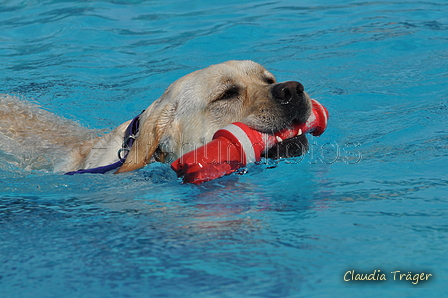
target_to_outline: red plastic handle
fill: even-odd
[[[294,137],[303,133],[310,133],[316,136],[321,135],[325,130],[327,126],[328,116],[328,110],[317,101],[312,100],[312,112],[306,123],[296,123],[280,131],[273,134],[262,133],[252,129],[243,123],[239,122],[229,125],[215,133],[212,141],[196,149],[185,154],[171,164],[172,169],[176,172],[179,177],[184,176],[184,182],[198,184],[224,176],[233,172],[251,162],[259,161],[264,150],[267,150],[282,140]]]

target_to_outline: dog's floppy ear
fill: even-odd
[[[124,163],[114,174],[122,173],[139,169],[150,163],[151,158],[156,150],[162,137],[173,120],[177,107],[177,103],[169,103],[167,104],[163,103],[163,97],[153,103],[140,117],[140,126],[139,131],[132,147],[128,154]]]

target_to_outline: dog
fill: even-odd
[[[233,122],[242,122],[252,128],[262,132],[271,133],[283,129],[294,121],[306,122],[311,112],[311,101],[302,84],[295,81],[277,83],[275,76],[259,64],[252,61],[229,61],[192,72],[172,83],[162,95],[137,117],[122,124],[104,136],[94,137],[95,132],[81,127],[75,123],[60,118],[34,105],[15,100],[11,100],[11,96],[3,96],[0,112],[0,149],[10,155],[18,152],[17,147],[37,152],[47,157],[42,160],[51,160],[54,172],[75,173],[79,170],[105,168],[109,171],[108,165],[116,165],[115,173],[123,173],[139,169],[152,162],[170,163],[189,151],[211,141],[214,133],[221,128]],[[307,139],[302,135],[284,141],[263,154],[269,158],[280,158],[302,155],[307,149]]]

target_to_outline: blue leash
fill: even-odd
[[[118,152],[118,156],[119,160],[112,164],[89,169],[82,169],[75,171],[65,173],[65,175],[71,175],[88,173],[99,174],[103,174],[110,171],[118,168],[124,163],[129,152],[134,143],[134,141],[139,130],[139,123],[140,125],[139,117],[144,111],[140,114],[133,118],[133,119],[127,128],[125,132],[124,139],[122,147]],[[122,158],[121,155],[124,152],[126,152]]]

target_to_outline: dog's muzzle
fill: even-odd
[[[289,81],[285,82],[276,84],[271,87],[271,96],[273,101],[276,102],[277,108],[279,112],[278,117],[282,121],[284,122],[284,126],[288,125],[294,121],[305,122],[310,114],[311,110],[311,104],[310,100],[308,96],[304,91],[304,86],[300,83],[296,81]]]
[[[282,118],[285,122],[286,126],[290,124],[287,122],[297,121],[302,123],[306,122],[311,110],[311,104],[307,96],[304,91],[304,86],[300,83],[296,81],[286,81],[288,82],[279,83],[273,86],[271,90],[272,97],[279,105],[283,111]],[[300,135],[289,139],[277,144],[263,154],[266,157],[275,159],[293,157],[303,155],[308,149],[308,142],[305,135]]]
[[[287,105],[292,103],[296,103],[304,99],[303,98],[304,86],[300,83],[295,81],[290,81],[281,83],[274,86],[271,91],[273,96],[277,102],[283,105]]]

